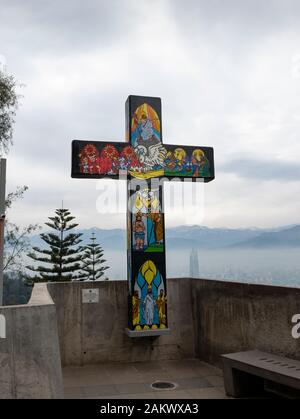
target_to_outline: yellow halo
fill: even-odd
[[[198,161],[200,161],[205,154],[204,154],[203,150],[199,149],[195,149],[192,154],[194,158]]]
[[[186,156],[186,151],[184,149],[180,148],[176,148],[174,152],[174,154],[175,158],[179,160],[180,161],[182,161]]]

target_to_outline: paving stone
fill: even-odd
[[[134,394],[145,393],[149,392],[150,389],[149,388],[146,384],[140,383],[128,383],[126,384],[116,384],[115,386],[119,394]]]
[[[218,368],[201,361],[195,366],[195,372],[205,377],[210,376],[218,376],[222,377],[223,375],[222,370]]]
[[[84,397],[94,397],[99,396],[103,397],[108,396],[113,396],[118,394],[118,392],[115,386],[113,385],[99,385],[97,386],[84,386],[83,391]]]
[[[156,400],[158,399],[157,395],[152,392],[151,393],[147,393],[129,394],[124,394],[117,396],[112,397],[115,399],[119,398],[124,399],[149,399]]]
[[[206,380],[207,379],[196,377],[191,378],[179,379],[177,381],[177,385],[178,383],[180,389],[185,389],[202,388],[206,388],[213,387],[213,385]]]
[[[64,390],[64,395],[65,399],[80,399],[84,397],[84,387],[65,387]]]
[[[223,377],[219,376],[206,376],[205,379],[211,384],[215,387],[224,387],[224,381]]]
[[[144,377],[140,374],[129,374],[127,373],[123,374],[120,372],[121,373],[117,373],[110,375],[110,381],[114,384],[124,384],[128,383],[132,384],[137,383],[141,383],[141,384],[145,382],[145,377]]]
[[[96,365],[91,365],[80,367],[71,367],[64,369],[65,397],[74,399],[87,398],[99,399],[104,398],[112,399],[119,398],[125,399],[136,398],[162,399],[199,398],[226,398],[223,385],[222,371],[206,363],[196,360],[173,360],[164,362],[120,363],[111,363]],[[151,384],[156,381],[169,381],[178,384],[177,388],[173,390],[156,390],[151,388]]]
[[[187,391],[192,398],[199,399],[225,399],[226,397],[225,393],[219,389],[213,388],[205,388],[191,389],[187,390]]]
[[[158,399],[163,400],[167,400],[171,399],[175,400],[184,399],[190,399],[193,397],[187,392],[189,391],[181,390],[173,390],[171,391],[162,391],[158,392],[157,397]]]

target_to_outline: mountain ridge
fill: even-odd
[[[203,226],[195,225],[186,226],[170,227],[166,229],[166,244],[167,248],[182,249],[196,248],[203,249],[226,249],[241,248],[284,247],[300,247],[300,225],[295,225],[272,228],[243,228],[239,229],[225,228],[214,228]],[[86,243],[94,231],[97,240],[104,249],[108,249],[117,250],[126,248],[126,230],[121,228],[111,229],[104,229],[96,227],[85,229],[77,229],[78,232],[83,234],[83,243]],[[43,243],[38,234],[31,238],[31,245],[43,247]]]
[[[263,248],[286,247],[300,247],[300,224],[291,228],[279,231],[267,232],[263,233],[257,237],[247,240],[239,244],[238,248]],[[236,245],[230,247],[237,247],[237,243]]]

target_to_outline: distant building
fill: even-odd
[[[198,251],[196,249],[192,249],[190,256],[190,277],[193,278],[198,278],[200,277],[199,270]]]

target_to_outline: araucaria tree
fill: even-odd
[[[83,276],[82,280],[88,280],[95,281],[100,279],[104,274],[105,270],[109,268],[103,264],[107,261],[103,257],[104,252],[102,248],[96,241],[95,233],[92,233],[92,237],[90,239],[90,243],[84,247],[84,251],[82,260],[83,262],[82,268],[83,272]]]
[[[32,247],[33,251],[27,255],[36,262],[42,262],[42,265],[34,266],[27,266],[27,269],[36,273],[36,275],[27,278],[34,282],[44,282],[65,281],[78,280],[82,279],[81,271],[82,247],[78,245],[82,242],[81,238],[82,234],[69,232],[79,225],[72,221],[76,218],[66,209],[56,209],[54,217],[48,217],[51,222],[44,223],[56,232],[52,233],[46,233],[40,234],[41,239],[50,247],[47,249],[41,249],[37,247]]]

